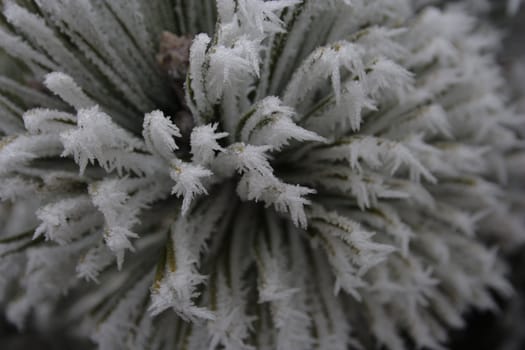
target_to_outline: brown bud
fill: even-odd
[[[191,45],[193,38],[192,36],[178,36],[170,32],[165,31],[161,34],[159,52],[156,56],[158,64],[174,79],[178,81],[183,81],[186,76],[189,64],[189,54]]]

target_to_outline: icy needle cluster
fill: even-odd
[[[494,57],[501,36],[469,15],[461,5],[434,7],[410,0],[5,0],[0,25],[0,45],[16,68],[0,77],[0,186],[2,231],[0,235],[0,296],[9,319],[21,328],[29,320],[44,325],[65,326],[97,343],[100,349],[321,349],[334,350],[385,345],[387,349],[441,348],[447,338],[447,329],[463,325],[462,313],[471,307],[494,308],[493,293],[510,293],[496,248],[514,245],[524,239],[516,210],[515,169],[524,169],[523,138],[516,126],[524,120],[514,112]]]

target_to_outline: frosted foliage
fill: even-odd
[[[145,349],[314,350],[446,348],[448,329],[463,326],[467,309],[496,309],[494,297],[512,294],[501,255],[524,241],[523,209],[524,117],[518,113],[495,59],[501,35],[481,20],[490,2],[465,0],[449,5],[417,0],[151,0],[3,1],[0,47],[14,62],[15,71],[0,77],[0,218],[0,298],[8,319],[22,329],[29,323],[41,329],[65,329],[93,341],[101,349]],[[521,2],[509,0],[508,12],[516,12]]]
[[[180,132],[177,126],[173,124],[171,120],[165,117],[161,111],[154,111],[154,112],[147,114],[144,119],[143,130],[143,136],[147,147],[150,152],[155,153],[161,156],[169,159],[174,150],[178,148],[173,137],[181,136]]]

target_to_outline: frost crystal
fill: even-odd
[[[463,326],[462,314],[470,307],[494,309],[493,292],[505,295],[511,292],[498,252],[524,241],[520,212],[524,204],[515,185],[525,169],[523,117],[516,112],[495,59],[500,35],[474,16],[489,5],[480,1],[471,15],[461,4],[431,6],[417,0],[103,0],[81,1],[51,0],[4,0],[0,47],[19,70],[0,75],[0,223],[0,299],[10,321],[23,328],[28,320],[40,327],[62,327],[93,340],[102,349],[224,349],[339,350],[379,347],[402,350],[410,347],[443,349],[449,328]],[[515,12],[521,1],[510,1],[507,10]]]

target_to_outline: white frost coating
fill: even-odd
[[[181,209],[184,216],[188,210],[191,202],[196,195],[207,194],[207,191],[202,182],[201,178],[207,178],[213,175],[211,171],[199,165],[187,164],[179,160],[176,160],[171,163],[170,177],[177,183],[172,189],[172,194],[183,197],[183,201]]]
[[[341,68],[345,68],[351,75],[357,77],[362,81],[364,78],[364,65],[362,61],[363,49],[357,45],[345,42],[337,42],[328,47],[320,48],[313,52],[298,69],[288,84],[284,95],[283,100],[286,105],[295,106],[301,103],[306,96],[307,93],[313,90],[320,84],[325,82],[326,78],[330,78],[334,94],[337,102],[340,102],[341,88]]]
[[[211,39],[205,34],[200,34],[195,37],[190,50],[190,64],[188,76],[188,82],[190,89],[186,89],[186,100],[193,113],[195,118],[200,121],[201,114],[209,113],[209,104],[205,88],[204,73],[201,67],[205,64],[207,46]],[[193,96],[189,96],[191,90]]]
[[[235,3],[229,0],[218,0],[217,3],[218,10],[221,21],[226,24],[223,29],[230,35],[244,35],[255,38],[260,38],[267,34],[281,32],[283,31],[283,24],[278,15],[281,10],[291,7],[300,3],[300,0],[282,0],[269,2],[258,0],[241,0]],[[231,33],[231,26],[235,26],[235,31]],[[240,27],[236,27],[236,21],[240,22]]]
[[[64,146],[63,156],[73,155],[75,162],[79,165],[80,173],[83,173],[89,163],[94,163],[96,159],[102,167],[108,171],[116,169],[120,172],[122,168],[137,169],[142,169],[141,165],[126,164],[126,159],[120,158],[120,153],[129,152],[134,149],[143,150],[145,146],[143,141],[135,137],[112,121],[110,116],[101,111],[98,106],[87,109],[80,109],[77,116],[77,120],[78,127],[61,133],[60,136]]]
[[[237,187],[237,192],[241,199],[251,201],[260,201],[264,202],[266,206],[273,206],[278,212],[290,214],[293,224],[302,228],[306,228],[307,224],[307,219],[304,208],[308,204],[312,203],[305,197],[316,192],[315,190],[302,186],[283,183],[273,176],[265,176],[256,171],[248,171],[241,178]]]
[[[0,44],[4,50],[11,55],[19,58],[30,65],[37,63],[46,67],[50,69],[56,69],[57,65],[50,60],[43,54],[32,48],[29,44],[25,42],[19,37],[13,35],[7,32],[4,28],[0,28]]]
[[[57,110],[53,110],[37,108],[25,112],[23,116],[24,125],[28,132],[33,134],[44,133],[50,133],[57,134],[72,128],[76,125],[77,117],[69,113],[68,113]]]
[[[92,107],[96,104],[87,97],[81,89],[74,81],[71,77],[63,73],[55,72],[47,75],[44,82],[47,88],[59,96],[63,100],[78,110]]]
[[[79,235],[85,234],[93,228],[101,223],[101,219],[100,214],[95,211],[95,209],[88,196],[83,196],[79,197],[66,199],[53,203],[49,204],[39,209],[36,214],[42,222],[35,231],[34,238],[44,235],[47,240],[51,240],[64,245],[80,237]]]
[[[369,136],[362,137],[357,136],[347,139],[343,139],[333,145],[328,145],[313,152],[311,156],[313,160],[331,159],[334,160],[346,160],[353,169],[361,170],[361,162],[374,169],[382,167],[392,175],[403,165],[407,166],[412,180],[419,181],[421,174],[427,181],[434,182],[436,181],[432,175],[410,151],[410,150],[401,143]]]
[[[96,182],[91,184],[88,189],[93,203],[104,216],[104,238],[108,246],[116,255],[119,268],[122,266],[125,250],[135,250],[130,239],[139,237],[136,233],[132,231],[136,225],[140,223],[139,214],[153,202],[165,198],[168,185],[165,180],[156,182],[152,179],[144,178],[120,178],[115,179],[109,178],[100,182]]]
[[[210,51],[210,65],[205,79],[206,83],[206,88],[210,102],[217,103],[222,97],[225,89],[232,87],[236,84],[253,76],[259,76],[259,56],[256,42],[245,39],[241,39],[236,41],[233,47],[219,46]]]
[[[496,59],[501,36],[480,19],[487,15],[489,1],[460,0],[448,5],[422,0],[196,0],[192,1],[106,0],[86,1],[57,0],[5,1],[0,36],[0,47],[6,52],[9,77],[0,77],[0,224],[0,300],[10,321],[23,328],[24,320],[53,329],[57,309],[61,324],[80,337],[89,337],[102,349],[344,350],[368,347],[444,349],[449,328],[463,325],[463,313],[474,308],[495,309],[494,294],[508,295],[510,290],[500,252],[524,242],[523,229],[523,116],[518,114]],[[184,73],[174,78],[167,70]]]
[[[167,159],[173,158],[173,152],[178,148],[173,137],[180,137],[181,135],[177,126],[171,121],[169,117],[165,117],[161,111],[155,111],[145,115],[143,126],[143,135],[146,145],[150,152],[157,153],[161,156]]]
[[[222,139],[228,136],[228,133],[224,132],[217,132],[218,123],[214,124],[201,126],[194,128],[191,134],[191,145],[192,161],[199,164],[209,164],[214,158],[216,151],[224,151],[223,147],[219,146],[218,140]]]
[[[269,162],[267,152],[272,148],[269,146],[257,146],[241,143],[236,143],[229,146],[223,153],[219,154],[215,163],[215,168],[222,175],[231,176],[235,172],[243,173],[244,172],[254,172],[271,179],[273,170]]]
[[[240,132],[241,140],[256,145],[269,145],[278,150],[287,145],[290,139],[301,141],[316,141],[321,142],[325,140],[314,132],[298,127],[292,120],[296,113],[292,108],[284,106],[277,97],[267,97],[258,103],[254,111],[248,113],[244,120],[241,121],[242,129]]]
[[[0,174],[7,174],[23,167],[32,160],[43,157],[51,157],[59,155],[61,153],[62,149],[58,135],[45,134],[43,135],[33,135],[27,136],[23,135],[17,136],[6,136],[0,140]]]
[[[199,254],[206,249],[206,240],[219,229],[216,225],[220,221],[221,217],[231,209],[227,205],[227,197],[224,192],[211,199],[211,206],[200,208],[192,216],[179,218],[170,229],[166,249],[166,265],[161,267],[162,277],[155,285],[151,295],[152,300],[149,309],[154,316],[171,307],[184,320],[196,321],[201,320],[213,320],[216,316],[207,308],[196,305],[193,299],[198,295],[196,287],[206,280],[206,277],[200,274],[197,269],[200,262],[198,258]]]
[[[76,266],[76,271],[78,278],[84,279],[89,281],[93,281],[99,283],[98,277],[101,271],[108,266],[114,261],[115,257],[113,252],[109,249],[107,245],[100,243],[89,249],[83,256]]]

